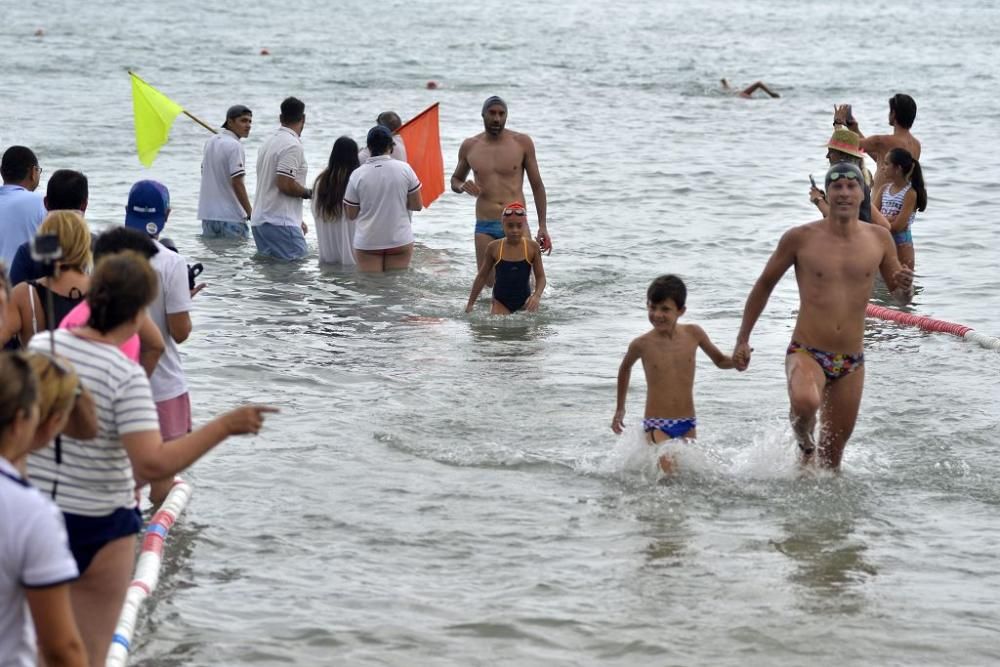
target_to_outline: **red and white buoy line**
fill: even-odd
[[[985,348],[1000,351],[1000,338],[980,333],[966,326],[915,314],[903,312],[872,304],[868,304],[866,310],[867,316],[874,318],[893,321],[905,325],[917,327],[925,331],[947,333],[977,343]]]
[[[173,486],[159,510],[155,513],[146,529],[140,554],[137,561],[133,580],[129,587],[106,663],[106,667],[123,667],[127,664],[130,647],[139,611],[144,601],[156,588],[161,567],[164,544],[169,531],[187,504],[192,493],[192,487],[180,478],[175,478]]]

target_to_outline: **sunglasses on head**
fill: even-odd
[[[841,178],[850,179],[861,182],[856,172],[850,171],[833,171],[828,174],[827,177],[828,182],[832,182],[836,181]]]
[[[502,214],[504,217],[509,216],[519,216],[523,217],[526,216],[526,210],[519,208],[509,208],[504,210]]]

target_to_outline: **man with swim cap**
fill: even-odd
[[[491,96],[484,103],[482,109],[484,131],[463,141],[459,151],[457,166],[451,179],[451,189],[457,193],[465,192],[476,197],[476,213],[475,242],[477,266],[481,264],[488,245],[494,240],[504,237],[500,217],[506,203],[514,201],[526,201],[523,190],[524,178],[526,174],[532,191],[538,222],[537,240],[543,251],[551,253],[552,247],[546,224],[546,192],[539,171],[532,139],[527,135],[506,129],[507,103],[498,96]],[[471,169],[475,179],[466,180]]]
[[[252,111],[244,105],[238,103],[227,110],[226,119],[219,132],[207,140],[204,146],[198,209],[198,217],[202,222],[203,236],[207,238],[226,238],[245,239],[249,237],[248,221],[251,215],[251,205],[245,184],[245,155],[241,140],[248,137],[252,124]]]
[[[790,267],[794,266],[800,301],[797,319],[785,360],[791,422],[800,450],[800,462],[838,470],[844,449],[855,425],[863,389],[865,313],[876,272],[880,272],[895,299],[902,305],[909,302],[913,294],[913,272],[899,262],[890,232],[880,226],[860,223],[858,213],[863,196],[864,175],[856,165],[840,161],[828,170],[825,181],[829,210],[825,218],[786,231],[747,298],[733,356],[737,370],[746,370],[751,358],[750,335],[775,286]],[[819,409],[820,435],[817,443],[813,433]]]

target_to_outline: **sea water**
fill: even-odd
[[[778,1],[407,3],[402,2],[204,3],[6,3],[3,10],[4,73],[0,80],[0,144],[33,146],[48,177],[57,167],[83,170],[91,180],[87,220],[97,229],[121,222],[130,183],[156,178],[170,187],[173,209],[166,232],[192,261],[204,263],[207,288],[195,300],[193,336],[182,347],[198,424],[247,400],[280,406],[258,437],[232,438],[186,473],[195,495],[168,543],[163,579],[138,628],[133,665],[802,665],[994,664],[1000,660],[998,429],[1000,355],[950,337],[871,320],[866,335],[866,391],[841,476],[797,474],[782,365],[798,303],[792,275],[779,283],[753,335],[754,357],[748,372],[721,371],[699,356],[696,389],[700,442],[679,452],[684,473],[662,484],[639,432],[645,386],[635,369],[623,436],[611,433],[617,367],[629,341],[648,329],[643,295],[653,276],[675,271],[689,284],[686,321],[699,323],[723,350],[731,350],[747,293],[785,228],[817,218],[808,198],[809,174],[822,177],[834,103],[850,103],[865,133],[887,132],[887,98],[899,91],[914,96],[930,204],[914,225],[919,293],[910,309],[1000,335],[998,253],[1000,112],[995,58],[1000,9],[984,1],[840,4]],[[411,271],[382,277],[317,266],[315,251],[300,265],[254,259],[252,244],[205,244],[196,213],[203,129],[181,116],[151,170],[140,167],[134,149],[128,68],[210,124],[221,124],[229,104],[251,106],[255,125],[246,143],[249,191],[255,192],[257,150],[277,126],[280,100],[294,94],[306,102],[305,151],[314,177],[342,133],[361,140],[379,112],[393,108],[405,119],[440,101],[442,147],[449,176],[462,139],[481,131],[480,105],[492,93],[509,100],[509,128],[532,136],[547,194],[554,253],[544,259],[549,282],[538,314],[490,318],[485,298],[471,317],[462,313],[474,275],[473,198],[448,192],[413,219],[417,245]],[[782,97],[741,101],[718,91],[721,76],[740,87],[761,78]]]

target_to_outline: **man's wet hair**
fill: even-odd
[[[87,177],[81,172],[65,169],[54,171],[47,184],[46,197],[46,202],[48,211],[65,210],[82,210],[89,197],[89,185]]]
[[[895,94],[889,101],[890,110],[894,113],[896,123],[901,127],[906,129],[910,129],[914,123],[917,109],[915,101],[911,96],[904,94]]]
[[[378,125],[382,125],[389,128],[390,130],[394,132],[402,126],[402,121],[399,115],[393,111],[384,111],[378,115],[376,122]]]
[[[300,100],[294,97],[288,97],[281,103],[280,110],[281,110],[280,119],[282,123],[292,124],[300,122],[304,117],[305,104]]]
[[[658,277],[652,281],[647,290],[647,300],[650,305],[661,303],[669,299],[673,300],[678,309],[684,309],[686,301],[686,286],[681,278],[672,274],[665,274]]]
[[[39,164],[36,156],[30,148],[15,145],[7,149],[0,160],[0,176],[6,183],[18,183],[24,181],[29,175],[31,169]]]
[[[157,254],[159,250],[156,245],[148,235],[135,229],[123,226],[114,226],[101,233],[94,241],[93,254],[95,263],[106,256],[125,251],[135,252],[148,260]]]

